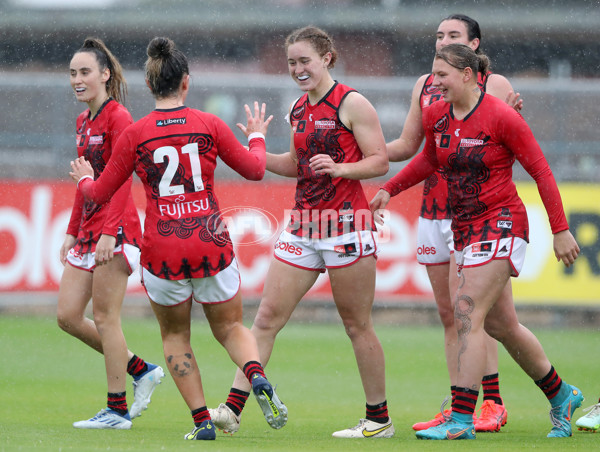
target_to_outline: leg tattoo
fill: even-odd
[[[460,345],[458,353],[458,370],[460,373],[461,365],[461,355],[466,351],[467,345],[467,337],[471,330],[472,326],[472,322],[469,316],[474,310],[474,301],[467,295],[457,296],[455,304],[455,318],[458,336],[458,341]]]
[[[176,359],[172,354],[167,357],[167,363],[172,370],[173,375],[179,377],[184,377],[191,374],[193,370],[191,362],[192,360],[192,355],[189,353],[185,353],[179,363]]]

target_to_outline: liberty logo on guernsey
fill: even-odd
[[[103,136],[101,135],[93,135],[95,136],[90,136],[89,143],[90,145],[94,145],[103,144]]]
[[[186,123],[186,119],[187,118],[184,117],[180,118],[170,118],[163,120],[157,120],[156,122],[156,126],[159,127],[163,127],[173,125],[185,125]]]

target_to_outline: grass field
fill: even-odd
[[[58,329],[52,317],[0,316],[0,451],[46,450],[51,451],[185,451],[190,450],[233,451],[406,450],[410,451],[453,450],[519,451],[528,449],[543,450],[596,450],[600,444],[600,435],[575,431],[572,438],[550,440],[545,437],[551,427],[548,415],[549,405],[541,392],[504,352],[500,350],[501,391],[509,414],[508,423],[500,433],[478,434],[476,441],[432,442],[417,440],[410,426],[415,422],[431,418],[449,391],[443,355],[441,327],[379,327],[378,332],[386,353],[388,403],[397,434],[393,439],[363,440],[334,439],[330,436],[333,431],[352,426],[364,415],[364,398],[350,344],[341,325],[290,324],[280,334],[267,374],[289,409],[289,424],[278,432],[267,425],[255,401],[250,399],[243,415],[241,432],[232,436],[219,433],[215,442],[185,442],[182,436],[192,429],[191,416],[169,375],[156,390],[148,411],[135,421],[131,431],[76,430],[71,426],[72,422],[90,417],[105,406],[106,384],[102,357]],[[594,405],[600,392],[600,372],[598,331],[585,330],[535,330],[551,360],[563,378],[579,387],[587,397],[582,406]],[[212,337],[204,320],[198,318],[193,324],[193,344],[202,373],[208,403],[211,408],[224,401],[232,381],[234,368],[225,352]],[[158,326],[153,318],[126,318],[123,325],[129,347],[141,357],[164,366]],[[128,382],[128,397],[131,404],[133,390]],[[574,415],[576,420],[582,413],[580,408]]]

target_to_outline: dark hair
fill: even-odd
[[[164,37],[155,37],[149,43],[147,47],[147,52],[148,58],[145,64],[145,75],[150,87],[152,94],[157,98],[161,98],[170,97],[178,91],[182,79],[185,74],[189,74],[189,70],[187,58],[180,50],[176,48],[175,44],[171,39]]]
[[[101,39],[93,37],[87,37],[84,41],[83,45],[74,54],[85,52],[90,53],[94,55],[101,71],[108,69],[110,72],[110,76],[106,83],[106,88],[108,95],[123,105],[127,92],[127,86],[121,65],[117,59],[110,51]]]
[[[475,75],[479,72],[486,73],[489,71],[490,63],[489,58],[483,53],[477,53],[467,45],[454,43],[443,47],[440,50],[436,51],[435,58],[437,59],[441,59],[450,65],[460,70],[470,67]]]
[[[301,28],[294,31],[288,35],[285,41],[285,48],[286,52],[290,45],[300,41],[308,41],[321,57],[330,52],[332,56],[327,69],[333,69],[337,58],[337,51],[334,47],[332,38],[323,30],[314,26],[307,26],[302,28]]]
[[[481,45],[481,40],[482,40],[480,27],[477,21],[468,16],[461,14],[453,14],[440,21],[443,22],[449,20],[455,20],[462,21],[465,25],[469,41],[472,41],[477,38]],[[481,54],[479,46],[474,51]]]

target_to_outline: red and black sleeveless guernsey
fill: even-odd
[[[101,235],[106,234],[117,238],[116,246],[126,243],[140,247],[141,228],[138,214],[131,193],[132,178],[130,177],[120,188],[109,202],[105,204],[97,204],[92,201],[86,201],[78,189],[66,234],[78,237],[73,249],[80,254],[93,252]],[[112,154],[116,141],[126,127],[134,122],[126,108],[110,97],[101,107],[94,118],[90,118],[90,112],[88,108],[78,116],[76,123],[76,143],[78,156],[83,156],[92,165],[96,179],[103,172]]]
[[[317,154],[328,154],[335,163],[359,162],[363,155],[353,134],[341,121],[339,115],[340,105],[348,94],[357,91],[336,81],[330,91],[315,106],[309,103],[308,94],[304,94],[294,105],[290,114],[290,123],[292,127],[294,144],[298,160],[295,202],[286,231],[298,236],[321,239],[361,230],[373,230],[374,226],[372,215],[360,181],[343,178],[333,178],[329,175],[316,175],[309,165],[310,159]]]
[[[444,219],[451,219],[450,206],[448,202],[448,187],[439,170],[426,179],[424,185],[422,203],[420,217],[433,220]],[[434,75],[430,74],[425,81],[423,88],[420,95],[420,103],[422,111],[430,105],[437,101],[442,100],[441,94],[438,88],[432,86]],[[486,73],[485,75],[480,72],[478,75],[478,85],[482,91],[486,92],[486,85],[491,72]]]

